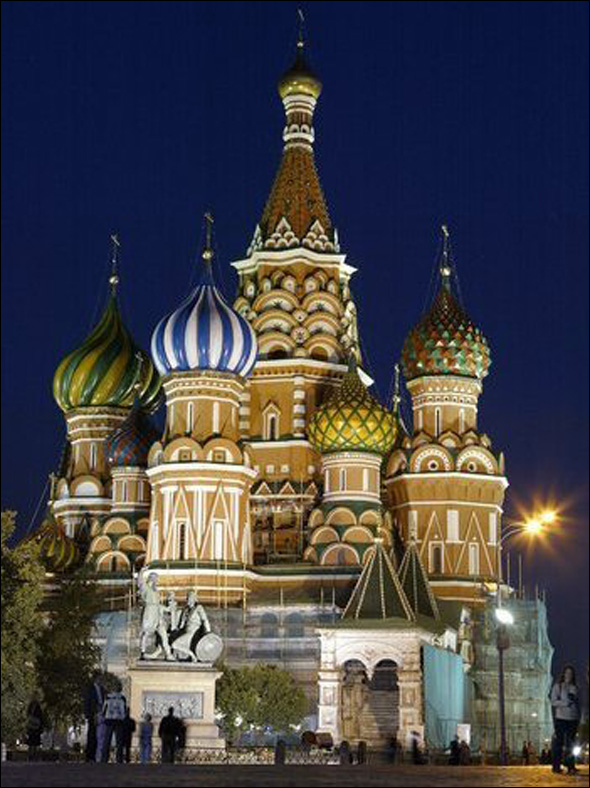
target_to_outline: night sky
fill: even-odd
[[[550,502],[563,509],[557,535],[526,553],[526,583],[547,588],[557,658],[586,664],[588,647],[588,143],[588,4],[579,2],[314,2],[307,5],[310,60],[325,84],[316,115],[316,154],[321,178],[347,260],[359,269],[353,281],[366,357],[381,396],[386,397],[404,336],[423,311],[442,221],[449,223],[464,302],[491,342],[493,363],[480,404],[480,425],[505,452],[510,483],[505,510],[509,517]],[[283,114],[274,84],[293,57],[297,28],[294,2],[3,2],[2,11],[2,506],[18,510],[21,532],[27,528],[49,472],[57,466],[65,425],[51,394],[52,373],[61,358],[86,336],[106,298],[109,233],[119,229],[123,245],[121,297],[124,316],[136,339],[146,347],[157,320],[184,297],[194,276],[204,210],[215,213],[220,279],[229,296],[236,286],[230,262],[243,256],[268,193],[280,157]]]

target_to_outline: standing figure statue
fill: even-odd
[[[163,650],[167,659],[173,659],[169,643],[164,607],[161,602],[157,582],[158,578],[156,572],[150,572],[141,590],[144,607],[141,622],[140,651],[142,660],[146,658],[147,646],[150,640],[158,636]]]
[[[187,657],[192,661],[198,661],[197,657],[191,646],[194,638],[199,632],[203,628],[205,634],[211,633],[211,628],[210,623],[204,607],[198,601],[197,596],[195,591],[192,590],[188,593],[186,606],[181,615],[180,624],[180,628],[183,632],[172,642],[172,649],[176,657]]]

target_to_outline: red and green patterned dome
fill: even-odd
[[[323,454],[339,451],[361,451],[384,455],[391,450],[395,442],[397,431],[397,423],[393,414],[385,408],[370,394],[360,378],[353,358],[349,365],[349,369],[340,386],[313,415],[308,428],[308,436],[312,445]]]
[[[137,398],[127,418],[106,440],[106,453],[109,464],[115,467],[146,467],[148,455],[151,447],[160,437],[160,433],[148,415],[142,408]]]
[[[480,379],[487,375],[491,362],[489,345],[481,330],[476,326],[459,302],[452,291],[451,280],[452,273],[448,243],[448,230],[443,226],[443,248],[440,269],[440,284],[438,292],[429,310],[407,336],[402,351],[402,369],[407,380],[423,376],[454,375]]]

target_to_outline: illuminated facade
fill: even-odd
[[[211,217],[207,217],[200,283],[153,331],[150,355],[136,347],[120,316],[116,293],[118,240],[114,238],[111,291],[104,316],[86,341],[57,367],[53,395],[65,414],[68,444],[51,492],[50,512],[37,536],[53,571],[62,571],[85,559],[106,588],[133,587],[137,571],[158,571],[161,587],[182,594],[195,587],[224,635],[229,663],[265,659],[286,665],[307,688],[317,707],[316,728],[354,739],[356,697],[369,685],[384,709],[396,707],[396,715],[366,722],[374,742],[424,728],[425,712],[420,653],[425,646],[453,653],[466,671],[473,663],[471,608],[483,608],[496,589],[502,510],[505,489],[504,460],[478,426],[478,404],[491,359],[487,341],[461,305],[453,284],[453,264],[445,227],[435,299],[404,342],[401,363],[413,409],[412,429],[406,429],[400,411],[399,382],[392,406],[375,400],[360,350],[357,314],[349,283],[356,269],[346,262],[319,180],[314,157],[314,114],[322,85],[307,64],[301,39],[294,65],[280,78],[279,91],[285,114],[282,156],[274,183],[244,259],[232,263],[238,277],[238,295],[230,305],[217,288],[212,273]],[[155,427],[154,412],[165,401],[164,427]],[[124,659],[113,668],[125,671]]]

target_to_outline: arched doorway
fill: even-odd
[[[397,736],[399,728],[399,692],[397,666],[393,660],[385,659],[378,662],[371,675],[360,660],[350,659],[343,666],[341,709],[341,724],[342,738],[352,742],[365,739],[371,747],[382,746],[390,742],[393,736]]]

